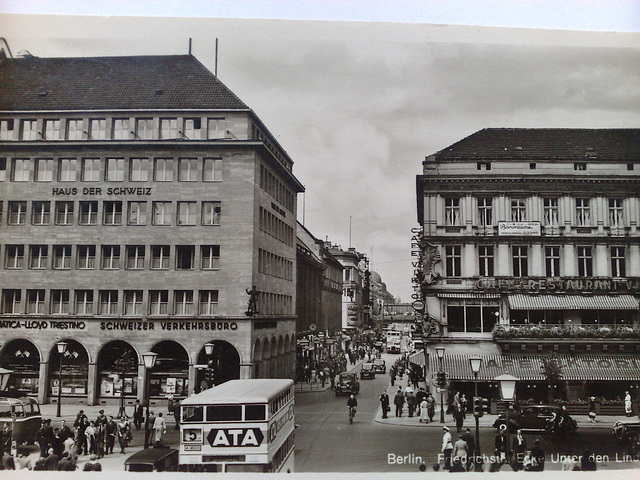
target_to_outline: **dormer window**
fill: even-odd
[[[579,171],[586,171],[587,169],[587,163],[585,162],[575,162],[574,165],[574,170]]]

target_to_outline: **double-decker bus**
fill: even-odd
[[[182,400],[180,408],[180,438],[179,459],[180,471],[228,472],[292,472],[294,468],[294,381],[289,379],[248,379],[244,380],[232,380]]]

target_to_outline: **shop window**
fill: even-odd
[[[447,306],[447,316],[448,332],[465,332],[464,321],[464,306]]]
[[[40,366],[40,357],[37,348],[30,341],[21,339],[9,341],[3,349],[3,354],[0,360],[0,367],[7,369],[12,371],[7,388],[18,392],[23,395],[36,395],[38,392],[38,381],[40,374],[39,370]]]
[[[99,383],[99,395],[102,397],[119,397],[124,396],[133,397],[137,395],[138,360],[135,350],[128,344],[121,341],[116,341],[106,344],[98,355],[97,368]]]
[[[66,350],[62,356],[62,362],[55,346],[51,352],[49,360],[49,370],[48,374],[49,382],[49,395],[56,398],[58,394],[58,379],[61,372],[62,383],[60,392],[62,396],[74,396],[83,397],[87,396],[88,374],[89,362],[87,353],[83,346],[74,340],[64,340],[67,345]]]

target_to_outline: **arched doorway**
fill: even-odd
[[[206,369],[198,370],[197,380],[200,391],[225,382],[232,379],[240,379],[240,357],[235,347],[226,341],[218,340],[211,341],[213,345],[213,350],[211,355],[207,356],[203,345],[198,353],[197,362],[198,365],[207,365]]]
[[[56,344],[53,345],[49,355],[48,376],[48,395],[51,397],[57,397],[58,393],[58,384],[60,369],[62,370],[61,383],[61,397],[86,397],[88,392],[88,373],[89,357],[85,347],[75,340],[66,339],[62,341],[67,344],[65,351],[62,355],[62,363]]]
[[[97,369],[98,395],[101,399],[114,398],[119,398],[124,407],[124,397],[130,397],[135,398],[137,394],[138,360],[138,355],[132,346],[124,341],[117,340],[108,343],[103,346],[98,355],[97,362]]]
[[[40,355],[34,344],[27,340],[23,339],[17,339],[8,342],[1,351],[0,358],[0,367],[14,371],[10,376],[7,391],[14,391],[22,395],[37,395],[38,391],[38,384],[40,361]]]
[[[149,396],[157,398],[167,398],[171,395],[175,397],[186,397],[188,394],[188,383],[189,357],[187,351],[178,343],[174,341],[163,341],[151,348],[151,351],[158,354],[154,368],[149,371]]]

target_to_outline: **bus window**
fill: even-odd
[[[10,406],[8,405],[0,405],[0,417],[5,418],[11,418],[11,413],[12,411]]]
[[[182,422],[202,422],[204,419],[203,412],[204,410],[202,406],[183,406],[182,409]]]
[[[206,407],[206,421],[242,421],[242,405],[213,405]]]
[[[14,405],[14,413],[17,418],[21,418],[25,417],[24,405]]]
[[[265,415],[265,405],[245,405],[245,421],[258,421],[265,420],[266,416]]]

